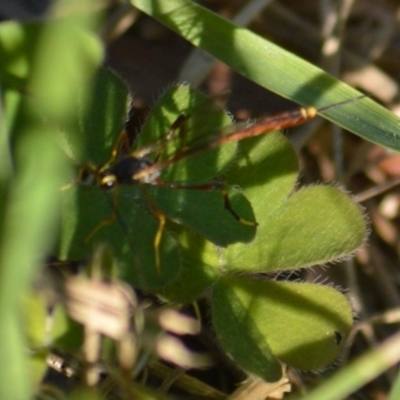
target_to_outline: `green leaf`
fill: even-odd
[[[230,271],[235,270],[252,272],[282,270],[311,266],[320,263],[325,263],[350,254],[362,244],[366,234],[366,225],[359,207],[345,194],[337,188],[326,186],[317,186],[305,188],[293,193],[296,174],[296,157],[288,142],[277,132],[262,137],[241,141],[238,163],[229,170],[228,180],[239,184],[252,205],[258,224],[257,237],[249,244],[243,245],[239,243],[222,250],[226,268]]]
[[[161,182],[157,181],[153,184],[136,183],[119,183],[111,193],[106,193],[97,182],[85,188],[82,182],[71,183],[64,192],[62,233],[58,256],[64,259],[68,257],[74,259],[87,257],[95,243],[103,242],[112,245],[116,255],[121,259],[123,274],[136,287],[149,290],[159,288],[175,279],[180,267],[178,249],[174,240],[164,229],[160,246],[155,244],[156,237],[161,234],[161,221],[166,218],[196,231],[214,243],[223,246],[239,241],[250,242],[256,233],[255,219],[251,206],[243,194],[234,189],[223,189],[223,184],[208,181],[224,171],[234,161],[237,143],[228,143],[220,148],[199,148],[222,127],[232,123],[227,114],[209,99],[186,86],[170,88],[161,98],[155,108],[150,114],[132,154],[141,158],[152,159],[155,164],[164,163],[161,168]],[[90,98],[92,103],[80,117],[79,129],[74,132],[66,129],[66,139],[70,145],[68,150],[70,157],[85,165],[89,162],[94,175],[100,169],[111,168],[120,162],[112,154],[120,140],[121,125],[126,115],[127,90],[115,75],[107,71],[98,72]],[[193,153],[174,162],[168,160],[187,148],[194,149]],[[175,130],[170,129],[182,113],[189,117],[182,126],[177,125]],[[229,198],[233,212],[226,208],[224,190]],[[90,236],[100,225],[104,226],[96,232],[88,247]],[[174,179],[190,179],[190,183],[178,183]],[[235,213],[251,224],[238,222]],[[96,122],[97,114],[103,115],[101,125]]]
[[[162,288],[159,293],[163,298],[173,303],[186,304],[196,301],[220,276],[221,272],[219,268],[220,256],[219,248],[214,244],[206,240],[200,235],[190,231],[181,226],[174,227],[174,232],[179,244],[182,263],[182,269],[177,279],[172,283]]]
[[[175,153],[187,148],[201,145],[204,139],[220,132],[223,127],[232,125],[232,121],[227,112],[220,108],[209,98],[185,85],[180,85],[168,89],[160,98],[152,110],[141,131],[137,142],[134,147],[136,152],[147,145],[161,144],[154,150],[159,150],[162,145],[162,152],[156,151],[149,158],[153,161],[157,160],[161,161],[166,160]],[[198,152],[175,162],[163,169],[160,176],[163,181],[172,182],[204,181],[221,175],[229,166],[232,162],[236,153],[237,144],[232,142],[220,147]],[[166,136],[180,115],[187,117],[172,133],[171,137],[165,142]]]
[[[225,206],[222,188],[213,189],[214,185],[223,187],[222,184],[207,182],[212,178],[216,177],[225,171],[235,159],[237,143],[231,142],[208,150],[207,139],[214,138],[223,128],[232,127],[232,122],[227,113],[221,109],[210,99],[186,86],[181,85],[171,88],[165,92],[152,111],[141,132],[133,154],[149,146],[152,150],[153,156],[149,157],[155,164],[167,162],[161,170],[160,179],[165,186],[147,184],[145,189],[155,207],[175,222],[186,226],[196,231],[214,243],[223,246],[236,242],[249,242],[255,237],[256,225],[241,224]],[[230,202],[235,213],[248,222],[255,222],[251,206],[241,193],[231,190]],[[193,149],[193,153],[174,162],[168,162],[172,157],[187,149]],[[181,115],[188,117],[184,122],[169,134],[170,129]]]
[[[67,329],[67,318],[63,310],[59,307],[55,307],[50,314],[48,307],[48,302],[46,296],[46,287],[40,285],[40,291],[34,290],[27,292],[22,296],[22,303],[24,326],[24,331],[28,341],[28,345],[31,350],[34,350],[48,346],[55,340],[64,334]],[[52,329],[49,329],[48,319],[51,318],[53,319]]]
[[[70,157],[77,163],[81,164],[90,163],[96,166],[102,166],[110,160],[111,154],[113,147],[123,130],[127,119],[130,102],[129,92],[125,83],[114,73],[108,69],[99,67],[92,81],[86,83],[93,88],[87,93],[81,92],[74,100],[74,110],[77,116],[77,124],[72,126],[68,126],[62,129],[63,138],[65,143],[64,149]]]
[[[325,186],[315,186],[303,189],[292,195],[289,199],[276,209],[270,217],[259,221],[258,233],[255,240],[249,245],[236,244],[223,251],[226,258],[226,266],[229,270],[252,271],[250,272],[284,270],[308,267],[317,264],[333,261],[352,253],[362,244],[366,234],[366,226],[362,215],[357,205],[345,194],[336,188]]]
[[[212,322],[218,338],[223,348],[233,359],[237,364],[247,372],[259,376],[267,381],[273,382],[281,379],[281,366],[273,354],[272,350],[263,332],[259,332],[259,329],[254,318],[242,304],[236,289],[229,281],[221,280],[213,287],[212,298]]]
[[[77,260],[87,257],[100,244],[106,243],[112,248],[120,263],[121,271],[120,276],[125,279],[137,288],[148,290],[154,290],[172,281],[177,275],[180,269],[180,257],[176,242],[167,231],[162,232],[161,241],[158,247],[154,244],[159,227],[159,222],[149,210],[140,188],[133,186],[122,186],[114,193],[108,193],[97,186],[73,186],[63,191],[62,214],[63,218],[62,225],[61,240],[59,245],[58,258]],[[161,262],[157,266],[157,256]]]
[[[40,384],[48,367],[46,359],[50,349],[56,347],[70,350],[71,351],[78,351],[81,347],[83,342],[83,338],[80,327],[73,323],[66,314],[66,310],[58,304],[49,312],[48,289],[53,290],[55,289],[44,286],[49,282],[44,282],[38,281],[39,285],[36,290],[31,290],[24,293],[21,300],[23,325],[29,351],[29,359],[27,364],[32,384],[35,388]],[[51,324],[48,323],[51,318]]]
[[[146,190],[155,206],[169,218],[176,222],[196,231],[215,244],[224,247],[239,241],[246,243],[254,239],[256,231],[255,218],[251,205],[242,193],[232,190],[229,197],[232,208],[243,219],[254,224],[250,225],[239,222],[231,212],[225,207],[223,193],[222,189],[206,190],[202,190],[175,188],[169,188],[153,185],[147,185]]]
[[[246,139],[239,143],[238,155],[235,163],[226,174],[227,180],[230,184],[239,187],[252,204],[258,224],[263,225],[263,221],[270,217],[275,211],[279,207],[285,202],[294,190],[298,175],[298,158],[288,140],[279,132],[273,131],[259,137]]]
[[[192,189],[180,187],[173,180],[172,187],[147,184],[120,184],[112,193],[107,193],[99,187],[82,187],[80,183],[72,184],[64,192],[62,234],[58,257],[75,259],[87,257],[94,244],[102,241],[112,245],[116,255],[121,259],[123,274],[133,285],[147,290],[159,288],[175,279],[180,268],[180,261],[177,246],[173,238],[164,230],[159,248],[154,243],[161,224],[154,216],[163,214],[169,219],[195,230],[215,243],[223,246],[239,241],[247,242],[253,239],[256,229],[255,225],[246,225],[239,222],[225,206],[222,188],[210,189],[201,187]],[[185,86],[173,87],[164,94],[149,118],[136,146],[139,152],[148,147],[155,158],[154,162],[162,161],[180,151],[182,146],[192,146],[203,142],[205,133],[209,136],[221,127],[221,123],[231,123],[227,114],[208,99]],[[119,138],[119,129],[113,129],[114,125],[120,125],[124,115],[127,91],[121,88],[121,82],[109,71],[98,72],[92,99],[100,108],[90,107],[83,131],[88,138],[87,147],[71,146],[74,158],[88,158],[95,168],[103,167],[103,163],[110,162],[110,166],[119,161],[110,159],[113,145]],[[233,161],[236,150],[236,143],[229,143],[221,149],[200,152],[199,157],[193,155],[175,163],[167,164],[162,170],[164,177],[202,179],[199,185],[204,185],[204,179],[213,177],[220,173]],[[250,204],[242,194],[232,189],[229,196],[232,207],[236,213],[247,221],[254,221],[254,215]],[[168,130],[182,112],[189,116],[184,132],[175,132],[165,140]],[[103,114],[109,113],[111,117],[103,117],[111,123],[102,128],[95,123],[92,129],[90,122],[100,109]],[[104,225],[88,243],[88,238],[100,224]],[[89,146],[96,133],[98,145]],[[201,124],[198,119],[206,115],[209,121]],[[74,135],[67,135],[68,140],[74,143]],[[187,171],[184,176],[176,171]],[[159,256],[161,265],[156,265]],[[98,99],[101,94],[105,99]]]
[[[344,346],[344,338],[349,334],[352,324],[352,310],[346,297],[333,288],[316,284],[267,281],[259,281],[242,277],[221,278],[214,289],[212,309],[213,321],[218,336],[225,350],[244,368],[268,380],[269,368],[276,368],[276,362],[271,357],[271,353],[286,364],[299,369],[313,371],[324,367],[335,360]],[[261,363],[260,354],[267,354]],[[256,361],[261,364],[256,366]]]
[[[45,374],[48,369],[47,360],[46,361],[47,356],[47,352],[42,352],[31,355],[27,361],[27,365],[29,372],[29,378],[33,388],[37,388],[42,381]]]
[[[265,219],[288,198],[295,185],[298,173],[297,158],[290,143],[279,132],[270,132],[266,136],[247,140],[240,143],[235,162],[228,171],[226,177],[230,184],[237,187],[256,204],[256,220],[261,223]],[[222,274],[226,273],[226,263],[224,257],[224,250],[217,247],[212,243],[191,232],[181,230],[177,236],[181,250],[183,262],[183,269],[177,281],[163,289],[162,294],[172,301],[181,303],[193,301],[217,278]],[[242,257],[234,264],[244,270],[249,267],[246,257]],[[257,250],[251,243],[247,243],[239,248],[242,249],[250,246],[253,252]],[[212,223],[212,219],[207,218],[204,223]],[[259,244],[257,240],[258,232],[254,241]],[[228,248],[228,255],[230,251],[231,244]],[[263,262],[260,268],[264,268]]]
[[[26,86],[26,80],[31,67],[33,52],[33,46],[37,41],[42,25],[36,24],[31,24],[23,25],[14,21],[3,22],[0,25],[0,52],[2,55],[2,62],[0,66],[0,77],[1,81],[6,83],[6,88],[16,88],[12,85],[7,85],[7,77],[11,76],[21,80]],[[22,89],[24,87],[17,87],[18,89]]]
[[[40,262],[50,250],[53,238],[57,235],[56,223],[60,198],[59,190],[67,174],[67,166],[54,139],[54,121],[66,121],[72,118],[68,108],[69,100],[76,95],[76,85],[86,80],[100,60],[102,52],[99,41],[87,26],[99,17],[87,16],[76,19],[72,18],[67,22],[58,20],[56,24],[40,24],[38,35],[28,36],[29,30],[20,25],[10,28],[16,36],[11,40],[12,46],[19,43],[13,54],[4,47],[0,49],[0,59],[7,59],[7,71],[23,78],[27,78],[26,92],[29,96],[22,96],[10,107],[6,99],[6,111],[0,104],[0,142],[2,158],[2,167],[0,175],[0,249],[1,269],[0,292],[0,313],[1,317],[0,342],[7,345],[0,348],[1,360],[12,360],[12,364],[4,362],[0,368],[0,398],[11,398],[26,399],[32,397],[36,382],[30,382],[29,375],[32,371],[26,352],[26,342],[21,324],[20,296],[27,291]],[[28,46],[33,57],[30,65],[24,65],[26,58],[24,51]],[[13,55],[22,65],[14,70],[9,62]],[[6,160],[13,159],[12,169],[6,167]],[[4,45],[4,37],[2,30],[0,40]],[[41,358],[38,363],[44,366]]]
[[[390,391],[390,395],[388,400],[395,400],[400,397],[400,375],[398,372],[397,375],[394,381],[394,385],[392,387]]]
[[[247,78],[276,93],[300,104],[320,108],[357,97],[360,93],[320,69],[247,29],[237,26],[190,0],[155,0],[151,2],[144,0],[130,0],[131,4],[158,20],[194,45],[202,48],[222,61]],[[324,117],[370,141],[396,150],[400,150],[399,118],[368,98],[363,100],[328,110],[322,113]]]

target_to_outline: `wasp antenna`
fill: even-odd
[[[335,107],[340,106],[358,101],[368,96],[364,95],[366,94],[362,94],[362,95],[349,99],[336,103],[330,105],[317,109],[317,111],[318,113],[327,111],[328,110]]]

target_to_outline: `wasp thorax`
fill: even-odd
[[[122,159],[115,164],[112,169],[112,173],[116,176],[117,181],[120,183],[130,184],[139,182],[148,183],[152,183],[159,177],[160,173],[159,171],[151,172],[147,175],[145,174],[142,178],[138,180],[134,179],[134,175],[151,167],[153,164],[150,160],[143,158],[127,157]]]

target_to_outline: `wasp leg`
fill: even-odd
[[[162,142],[163,142],[159,147],[157,150],[157,153],[155,157],[154,162],[157,162],[160,158],[165,149],[168,144],[168,142],[172,139],[176,132],[183,128],[185,122],[188,118],[185,114],[180,114],[177,118],[172,124],[168,132]],[[183,135],[178,135],[181,136]]]
[[[128,135],[126,130],[124,129],[118,137],[114,144],[111,152],[111,156],[110,158],[105,165],[104,165],[99,169],[99,173],[100,173],[108,169],[114,163],[115,163],[119,155],[121,147],[123,148],[125,153],[129,155],[130,149],[130,147]]]
[[[170,128],[164,137],[160,140],[155,143],[150,144],[140,148],[140,149],[131,152],[131,156],[138,158],[142,158],[148,155],[148,154],[156,152],[155,159],[157,162],[167,146],[169,141],[174,137],[176,131],[182,127],[184,123],[189,117],[181,113],[177,118],[172,124]]]
[[[89,234],[85,239],[84,241],[84,245],[87,245],[94,237],[100,230],[107,226],[112,224],[117,218],[117,213],[116,209],[118,200],[118,197],[119,193],[117,188],[116,187],[112,203],[112,213],[110,217],[101,221]]]
[[[164,214],[163,214],[158,210],[153,210],[156,216],[159,220],[159,226],[156,234],[154,239],[155,257],[156,267],[159,274],[161,271],[160,247],[160,246],[163,234],[165,228],[166,218]]]
[[[165,228],[166,221],[166,217],[154,204],[146,190],[144,186],[141,185],[141,188],[144,195],[152,212],[156,217],[159,221],[159,225],[153,242],[155,251],[155,263],[157,271],[160,275],[161,271],[161,266],[160,247],[163,235]]]

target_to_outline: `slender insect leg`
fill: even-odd
[[[162,144],[158,147],[156,156],[153,162],[157,162],[161,156],[165,149],[169,141],[172,140],[173,136],[175,136],[175,133],[183,127],[183,125],[188,118],[185,114],[180,114],[177,118],[172,124],[169,130],[162,141]]]
[[[156,267],[159,274],[161,271],[160,248],[161,242],[163,234],[165,227],[166,219],[165,215],[161,213],[158,209],[154,210],[153,211],[159,220],[159,226],[156,234],[154,239],[155,257]]]
[[[121,147],[123,147],[126,154],[129,154],[130,148],[128,135],[126,130],[124,129],[118,137],[114,144],[111,152],[111,156],[105,165],[100,168],[96,168],[95,166],[89,163],[84,165],[81,169],[78,176],[78,180],[84,183],[85,179],[84,174],[88,171],[96,177],[97,183],[99,185],[104,185],[104,183],[100,180],[99,176],[113,164],[117,160]],[[112,210],[112,213],[110,217],[100,222],[89,234],[84,241],[84,245],[88,244],[99,231],[105,227],[112,224],[117,218],[117,204],[118,200],[119,192],[117,187],[115,187],[114,194],[111,206]],[[86,184],[92,184],[95,182],[86,182]]]
[[[85,239],[84,241],[84,245],[87,245],[94,237],[100,230],[107,226],[112,224],[117,218],[117,205],[119,193],[118,188],[116,188],[114,194],[112,203],[111,207],[112,209],[112,213],[110,217],[101,221],[89,234]]]
[[[111,154],[111,158],[107,164],[111,164],[110,163],[115,161],[116,160],[121,147],[123,147],[124,150],[128,155],[130,151],[130,144],[128,135],[126,130],[124,129],[120,134],[117,139],[113,146]]]
[[[159,274],[161,271],[161,267],[160,248],[161,242],[165,228],[166,221],[166,217],[154,204],[146,190],[142,184],[141,188],[151,210],[156,217],[159,221],[159,225],[156,234],[154,238],[155,258],[155,262],[157,271]]]
[[[125,153],[129,155],[130,149],[130,145],[128,135],[126,130],[124,129],[120,134],[114,144],[111,152],[111,156],[110,158],[99,170],[100,173],[108,169],[112,164],[116,162],[117,159],[120,152],[121,147],[123,148]]]
[[[155,160],[159,160],[160,156],[165,149],[168,143],[173,137],[178,129],[182,127],[184,123],[189,117],[183,114],[180,114],[177,118],[172,124],[170,128],[164,137],[160,140],[155,143],[150,144],[143,147],[131,153],[131,156],[138,158],[142,158],[146,156],[150,153],[156,152]]]

